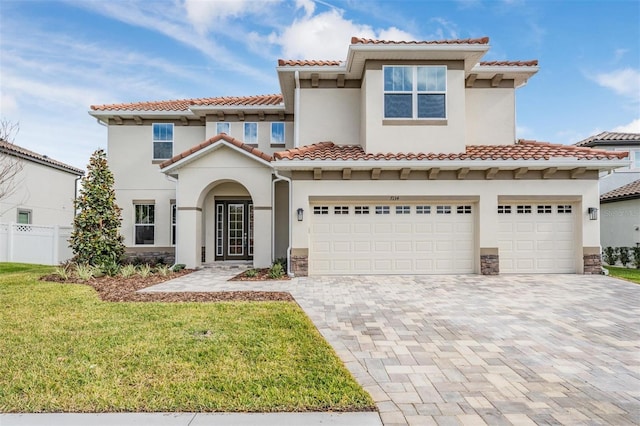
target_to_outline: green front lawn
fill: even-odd
[[[630,269],[626,268],[609,266],[604,266],[609,272],[610,276],[627,280],[636,283],[640,284],[640,269]]]
[[[0,264],[0,412],[146,412],[277,411],[372,410],[374,405],[370,397],[355,381],[300,308],[293,302],[154,303],[116,303],[100,301],[91,286],[38,282],[39,275],[50,272],[53,268],[27,265]]]

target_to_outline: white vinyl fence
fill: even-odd
[[[55,226],[33,225],[10,223],[0,223],[0,262],[13,262],[52,265],[56,265],[71,258],[73,254],[68,242],[72,230],[72,226]]]

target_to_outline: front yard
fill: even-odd
[[[604,266],[609,272],[610,276],[623,279],[629,281],[640,284],[640,269],[633,269],[620,267],[610,266]]]
[[[297,304],[292,302],[146,303],[101,301],[92,287],[82,285],[41,282],[38,277],[53,270],[48,267],[0,263],[0,412],[117,412],[306,411],[358,411],[375,409],[371,398],[355,381]]]

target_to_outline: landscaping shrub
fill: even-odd
[[[638,269],[640,269],[640,246],[636,246],[631,248],[633,256],[633,262],[634,266]]]
[[[174,272],[178,272],[183,270],[187,266],[184,264],[178,264],[174,265],[173,268],[172,268]]]
[[[156,273],[157,273],[162,276],[168,276],[171,271],[171,269],[169,265],[162,264],[158,264],[155,269]]]
[[[258,271],[255,269],[250,269],[245,272],[245,276],[249,278],[253,278],[257,276],[258,275]]]
[[[140,265],[138,268],[138,275],[143,278],[145,278],[149,276],[152,272],[151,266],[147,264],[143,265]]]
[[[604,260],[607,264],[612,266],[616,264],[617,258],[618,258],[616,249],[613,247],[605,247],[604,250]]]
[[[136,266],[132,264],[128,264],[123,266],[120,270],[120,275],[124,278],[128,278],[136,274]]]
[[[281,278],[284,274],[284,269],[281,263],[274,263],[270,269],[269,268],[268,274],[269,278],[274,279]]]
[[[630,261],[629,251],[629,247],[618,247],[617,249],[618,257],[623,267],[627,267]]]
[[[94,267],[90,265],[86,264],[80,264],[76,265],[76,273],[79,279],[85,281],[89,280],[95,276],[96,272],[96,271]]]

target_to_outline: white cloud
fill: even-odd
[[[305,18],[308,18],[312,16],[315,10],[315,3],[311,0],[296,0],[296,9],[301,9],[301,8],[305,10]]]
[[[300,59],[345,59],[347,51],[346,47],[350,42],[352,36],[368,38],[381,38],[395,40],[409,40],[415,38],[410,34],[394,27],[375,30],[369,25],[358,24],[343,17],[343,11],[334,8],[325,12],[312,16],[306,16],[295,21],[277,34],[273,33],[268,37],[269,41],[280,46],[284,57]]]
[[[608,73],[601,73],[594,76],[593,80],[603,87],[610,89],[619,95],[632,98],[633,100],[640,101],[640,71],[630,68],[625,68],[612,71]]]
[[[612,130],[613,132],[630,133],[640,133],[640,118],[634,120],[627,124],[616,127]]]
[[[5,117],[11,115],[16,114],[18,110],[18,103],[15,97],[12,95],[3,91],[0,95],[0,117]]]
[[[455,39],[459,38],[459,32],[456,24],[443,18],[439,17],[436,17],[429,20],[432,22],[434,22],[440,26],[440,28],[436,29],[435,33],[427,37],[429,39],[436,39],[440,40],[445,39]]]
[[[272,9],[280,0],[263,0],[259,1],[253,0],[184,0],[184,7],[187,13],[187,17],[195,29],[202,35],[206,34],[210,29],[228,20],[249,14],[257,14],[264,10]],[[309,6],[304,4],[305,9]],[[304,3],[310,2],[308,0]]]

